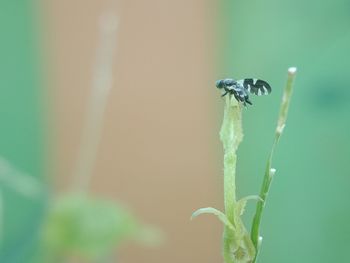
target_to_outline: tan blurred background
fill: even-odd
[[[92,79],[98,36],[97,20],[106,10],[115,11],[119,18],[113,85],[104,117],[103,130],[93,173],[92,192],[126,204],[141,221],[157,226],[164,231],[165,239],[161,247],[147,248],[130,243],[120,250],[120,262],[221,262],[221,224],[211,216],[204,216],[192,222],[188,219],[195,209],[205,206],[222,207],[220,172],[220,160],[217,154],[221,149],[218,140],[219,121],[216,107],[220,104],[213,86],[214,78],[214,5],[207,1],[194,0],[168,1],[157,0],[141,1],[116,1],[54,0],[41,2],[42,17],[47,23],[44,27],[49,78],[48,83],[52,104],[51,110],[54,114],[50,122],[53,126],[51,133],[54,139],[54,170],[57,180],[57,187],[60,191],[69,187],[71,175],[75,167]]]

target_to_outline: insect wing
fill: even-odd
[[[248,92],[259,96],[263,95],[267,95],[271,93],[271,86],[266,82],[262,80],[258,79],[250,78],[246,78],[248,79],[243,79],[236,82],[238,83],[244,87]]]

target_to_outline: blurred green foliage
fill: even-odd
[[[269,0],[265,1],[233,1],[223,0],[221,4],[217,37],[220,47],[217,79],[228,77],[238,78],[257,77],[268,81],[273,88],[272,95],[265,97],[252,97],[253,106],[245,109],[243,120],[245,138],[239,150],[238,175],[239,195],[256,194],[263,177],[264,167],[273,138],[276,117],[285,79],[285,71],[290,66],[298,66],[298,72],[287,127],[277,148],[274,165],[277,170],[262,223],[263,242],[259,262],[282,262],[286,263],[303,262],[348,262],[347,248],[350,244],[350,227],[348,223],[350,219],[350,193],[348,189],[350,184],[350,141],[348,137],[350,133],[350,84],[347,77],[350,66],[350,2],[345,0],[307,1],[298,0],[292,1]],[[245,218],[251,218],[252,208],[249,208]]]
[[[148,244],[151,244],[159,241],[159,236],[154,229],[141,225],[127,210],[114,202],[105,199],[93,197],[83,194],[72,193],[68,194],[67,193],[58,197],[54,200],[43,229],[43,235],[38,257],[36,261],[44,263],[48,262],[52,263],[66,261],[72,258],[82,258],[88,260],[87,262],[103,262],[107,259],[115,259],[114,253],[116,249],[121,243],[132,239],[142,241]]]

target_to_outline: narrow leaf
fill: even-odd
[[[225,226],[229,227],[230,229],[234,231],[235,229],[231,222],[228,219],[226,215],[222,212],[216,209],[211,207],[206,207],[208,208],[201,208],[197,210],[192,214],[191,219],[191,220],[199,215],[204,214],[213,214],[217,216],[219,220],[223,222]]]
[[[263,202],[259,202],[256,207],[256,211],[253,219],[251,231],[251,238],[253,242],[254,246],[256,250],[256,256],[252,263],[256,262],[260,247],[261,246],[262,238],[260,235],[260,228],[261,220],[267,196],[271,186],[272,180],[277,169],[271,168],[272,160],[275,148],[283,131],[285,126],[293,88],[293,84],[296,74],[296,67],[292,67],[288,69],[288,75],[287,82],[285,87],[281,105],[274,139],[270,154],[268,158],[265,171],[265,175],[263,181],[260,192],[260,196],[263,200]]]
[[[263,200],[260,196],[256,195],[251,195],[240,199],[237,203],[236,208],[236,214],[240,216],[244,214],[246,204],[248,200],[255,200],[263,202]]]

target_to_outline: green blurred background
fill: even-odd
[[[34,22],[32,1],[0,1],[0,8],[0,113],[1,125],[0,148],[1,163],[0,168],[1,172],[0,205],[1,226],[0,233],[0,262],[25,262],[29,255],[33,254],[35,242],[38,238],[38,231],[43,220],[43,210],[47,198],[40,197],[30,190],[33,182],[32,178],[42,178],[46,164],[44,156],[44,134],[43,117],[45,112],[42,107],[43,103],[40,89],[38,37],[37,29]],[[27,184],[16,179],[26,179]]]
[[[350,2],[345,0],[309,1],[202,1],[198,0],[184,1],[73,1],[0,1],[0,117],[1,121],[0,154],[2,161],[0,167],[0,263],[29,262],[35,252],[43,220],[50,209],[46,188],[61,192],[68,188],[79,145],[98,39],[96,22],[101,12],[115,10],[119,18],[117,58],[114,64],[115,82],[106,110],[91,192],[131,207],[137,217],[162,229],[167,239],[157,249],[146,249],[129,243],[117,251],[121,262],[221,262],[221,224],[209,216],[189,223],[189,216],[197,207],[210,206],[222,208],[221,146],[218,137],[223,103],[214,87],[215,79],[254,77],[264,79],[271,84],[273,91],[269,97],[252,97],[253,106],[244,110],[244,140],[239,149],[238,190],[240,196],[255,194],[259,191],[267,156],[271,147],[280,101],[288,67],[296,66],[298,70],[287,126],[276,151],[273,165],[277,170],[262,223],[263,244],[259,262],[347,262],[347,249],[350,244],[350,177],[350,145],[348,137],[350,133],[350,92],[348,80],[350,65]],[[41,188],[39,196],[35,191],[36,184],[43,181],[51,183]],[[249,206],[245,218],[249,226],[253,206]],[[26,188],[17,178],[25,178]]]

